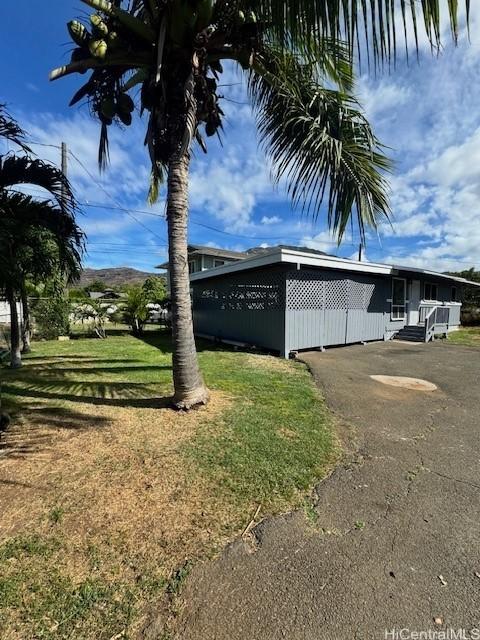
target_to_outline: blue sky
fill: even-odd
[[[379,75],[359,73],[356,91],[379,137],[395,162],[395,170],[390,179],[393,226],[385,225],[368,236],[366,259],[444,270],[480,268],[480,3],[474,3],[470,43],[463,37],[457,50],[450,43],[447,30],[441,55],[432,58],[426,41],[421,41],[420,64],[399,62],[396,69]],[[88,235],[87,266],[104,267],[126,265],[150,271],[166,257],[166,233],[162,200],[152,209],[146,203],[149,169],[143,144],[145,120],[137,119],[129,130],[111,129],[111,165],[104,175],[99,175],[96,162],[99,127],[86,108],[66,106],[85,76],[73,76],[49,84],[48,71],[68,60],[70,47],[65,25],[70,18],[84,14],[88,8],[78,0],[50,0],[47,5],[29,0],[4,0],[0,5],[2,36],[0,43],[0,99],[20,121],[33,140],[54,147],[34,146],[36,153],[58,163],[60,152],[55,146],[65,141],[73,155],[69,155],[69,174],[84,212],[77,220]],[[255,245],[302,244],[350,258],[357,253],[358,236],[348,236],[339,249],[329,234],[322,213],[315,224],[291,209],[284,190],[272,186],[266,161],[258,147],[253,118],[246,101],[241,75],[232,68],[224,77],[226,123],[223,149],[216,140],[209,140],[209,156],[197,155],[192,162],[190,242],[241,250]]]

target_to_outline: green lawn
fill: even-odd
[[[37,343],[20,371],[2,370],[2,401],[14,414],[13,424],[0,449],[0,503],[5,506],[0,523],[0,637],[7,639],[40,638],[104,639],[133,637],[150,605],[177,593],[191,563],[214,553],[245,527],[260,504],[260,517],[301,505],[313,484],[327,472],[337,456],[330,419],[322,399],[304,365],[267,356],[240,353],[200,343],[200,362],[213,397],[207,409],[178,414],[167,407],[171,388],[171,356],[168,336],[160,331],[148,331],[142,341],[119,331],[105,340],[86,339]]]
[[[476,346],[480,347],[480,327],[463,327],[456,332],[449,333],[448,338],[449,343],[457,344],[467,346]]]

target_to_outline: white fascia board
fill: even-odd
[[[192,274],[189,280],[194,281],[217,276],[280,263],[287,264],[300,264],[308,266],[314,266],[318,268],[326,268],[331,269],[388,275],[392,274],[392,267],[387,265],[354,261],[347,259],[338,258],[333,256],[322,256],[304,252],[284,249],[278,249],[266,254],[246,259],[226,265],[210,269],[204,272]]]
[[[394,269],[403,271],[412,272],[434,277],[441,277],[439,278],[450,280],[464,284],[480,287],[480,283],[466,280],[466,279],[459,277],[424,269],[394,265]]]
[[[388,275],[392,274],[392,266],[383,264],[357,261],[331,256],[322,256],[298,251],[282,249],[282,262],[289,263],[296,263],[304,265],[331,269]]]

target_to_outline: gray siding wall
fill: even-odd
[[[238,341],[284,353],[285,317],[285,296],[286,282],[284,269],[272,268],[259,270],[246,271],[207,279],[192,283],[193,312],[195,333],[220,339]]]
[[[387,315],[390,311],[390,306],[387,302],[391,285],[388,279],[373,276],[323,270],[303,269],[287,273],[286,330],[286,351],[343,344],[384,338]]]
[[[392,277],[307,268],[294,270],[291,266],[277,266],[213,277],[192,283],[194,326],[196,334],[204,335],[219,339],[237,341],[277,351],[284,355],[296,350],[366,341],[389,339],[406,324],[406,320],[396,321],[391,319]],[[439,301],[451,302],[451,285],[437,280]],[[460,323],[460,304],[450,310],[450,327]],[[435,282],[434,278],[419,277],[423,299],[425,282]],[[407,281],[407,299],[412,272],[404,274]],[[461,293],[458,286],[457,295]]]

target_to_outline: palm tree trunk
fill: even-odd
[[[22,366],[20,346],[20,330],[16,298],[14,290],[10,285],[6,289],[6,297],[10,307],[10,344],[11,342],[10,364],[11,368],[18,368]]]
[[[30,312],[28,298],[24,285],[21,289],[22,313],[23,313],[22,332],[21,338],[22,340],[22,353],[29,353],[31,350],[31,346],[30,342],[31,338],[31,325]]]
[[[187,243],[188,199],[188,176],[190,159],[188,153],[181,157],[174,155],[170,161],[168,175],[167,215],[169,248],[169,260],[172,314],[174,398],[173,403],[178,409],[189,409],[197,405],[207,403],[209,394],[201,375],[198,363],[194,337],[190,290]]]

